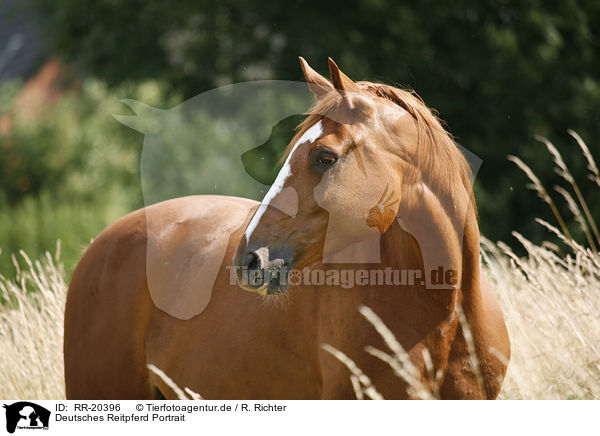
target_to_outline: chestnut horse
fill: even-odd
[[[317,73],[301,58],[305,79],[318,100],[289,145],[281,171],[262,203],[234,197],[194,196],[166,201],[126,215],[103,231],[88,248],[73,274],[66,305],[64,347],[66,390],[68,399],[129,399],[176,398],[173,390],[146,368],[149,363],[161,369],[181,387],[188,387],[208,399],[347,399],[356,397],[347,369],[321,346],[326,343],[344,352],[361,368],[384,398],[412,398],[408,384],[385,363],[365,351],[365,346],[386,347],[380,335],[357,311],[364,304],[379,315],[409,355],[423,384],[430,387],[432,363],[440,398],[459,399],[497,398],[510,357],[510,346],[502,312],[480,268],[478,226],[468,163],[438,120],[415,94],[382,84],[352,81],[330,60],[331,82]],[[416,271],[417,281],[382,281],[363,283],[369,271]],[[198,273],[205,265],[218,262],[214,281]],[[354,282],[342,286],[332,273],[356,274]],[[442,286],[430,279],[439,269],[449,281]],[[158,255],[148,256],[151,247]]]

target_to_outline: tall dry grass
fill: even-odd
[[[512,233],[527,251],[527,257],[518,257],[507,245],[500,243],[494,244],[487,240],[482,240],[482,256],[489,277],[494,284],[506,315],[507,323],[512,342],[512,357],[501,397],[532,399],[600,399],[600,253],[600,236],[597,224],[575,178],[556,147],[546,138],[538,137],[551,155],[555,165],[555,172],[565,181],[565,186],[554,186],[554,190],[565,201],[573,221],[578,225],[585,237],[584,241],[576,241],[565,224],[568,220],[563,217],[548,190],[525,163],[513,156],[508,157],[523,170],[530,180],[530,187],[549,205],[555,216],[557,226],[536,218],[536,222],[546,228],[551,239],[558,240],[558,244],[548,242],[537,246],[518,233]],[[588,147],[578,134],[569,130],[587,163],[588,179],[600,189],[600,171]]]
[[[58,245],[54,259],[48,252],[41,260],[32,261],[24,252],[20,253],[27,265],[26,269],[21,270],[15,257],[13,259],[17,273],[15,279],[9,280],[0,275],[0,337],[0,399],[61,399],[65,397],[62,350],[64,304],[67,290],[62,264],[58,261],[60,254],[60,245]]]
[[[519,259],[507,246],[484,241],[483,250],[487,273],[495,288],[504,311],[511,341],[512,354],[501,396],[505,399],[600,399],[600,259],[597,254],[580,246],[574,247],[575,253],[562,258],[551,248],[534,245],[519,234],[515,234],[529,254]]]
[[[597,226],[576,182],[556,148],[546,139],[541,138],[554,160],[557,172],[565,181],[566,187],[555,187],[555,191],[566,201],[572,217],[564,219],[548,190],[525,163],[514,157],[509,158],[522,168],[531,181],[531,186],[555,213],[556,226],[537,219],[548,231],[550,241],[536,246],[518,233],[513,234],[527,252],[527,256],[518,256],[503,242],[494,243],[482,237],[482,264],[497,293],[503,308],[512,344],[512,355],[500,399],[600,399],[600,256],[597,249],[600,245]],[[8,280],[0,275],[0,290],[3,303],[0,307],[0,399],[53,399],[64,398],[62,351],[63,310],[67,287],[57,251],[55,258],[47,253],[41,260],[33,262],[22,252],[28,268],[17,271],[16,280]],[[429,379],[439,382],[423,384],[407,353],[377,315],[367,307],[361,307],[360,312],[383,337],[387,350],[366,347],[365,351],[389,364],[398,376],[406,380],[414,397],[430,399],[439,397],[436,388],[444,375],[435,371],[427,352],[423,355]],[[350,380],[359,399],[382,399],[381,395],[370,379],[353,361],[352,357],[328,344],[322,347],[337,358],[348,368]],[[600,172],[587,146],[574,132],[570,132],[577,142],[588,164],[589,179],[600,188]],[[571,219],[579,225],[585,237],[584,241],[576,241],[565,224]],[[172,387],[181,398],[200,398],[198,394],[186,388],[180,390],[174,383]],[[170,386],[173,382],[159,368],[149,367]],[[464,317],[458,314],[464,330],[469,331]],[[472,355],[471,365],[477,370],[477,357]]]

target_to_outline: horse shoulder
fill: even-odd
[[[247,215],[256,202],[230,197],[196,196],[171,200],[132,212],[116,221],[99,234],[86,250],[75,270],[69,287],[65,312],[64,356],[67,393],[69,398],[139,398],[152,396],[144,359],[146,330],[156,307],[153,294],[148,292],[153,288],[159,296],[168,294],[164,285],[169,285],[169,265],[184,264],[179,279],[173,279],[169,288],[171,301],[177,300],[177,285],[182,285],[195,266],[209,256],[209,252],[201,247],[211,247],[227,236],[227,231],[235,228],[235,223]],[[200,255],[192,256],[196,263],[187,261],[186,255],[193,254],[194,248],[200,249]],[[163,281],[147,286],[157,277]],[[116,380],[110,381],[105,377],[111,377]]]

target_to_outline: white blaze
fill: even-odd
[[[263,199],[258,209],[247,227],[245,232],[246,242],[248,242],[250,237],[258,224],[262,216],[270,203],[283,188],[285,183],[285,182],[291,173],[291,168],[289,164],[292,155],[299,145],[307,142],[312,143],[323,134],[322,122],[318,121],[305,132],[296,143],[287,157],[275,181]]]

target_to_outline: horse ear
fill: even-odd
[[[360,89],[351,79],[342,72],[334,61],[330,58],[328,58],[331,80],[334,86],[338,91],[349,92],[355,91],[359,91]]]
[[[299,57],[300,63],[307,83],[311,92],[318,98],[319,98],[331,91],[333,88],[332,84],[325,78],[319,74],[314,70],[310,67],[303,57]]]

